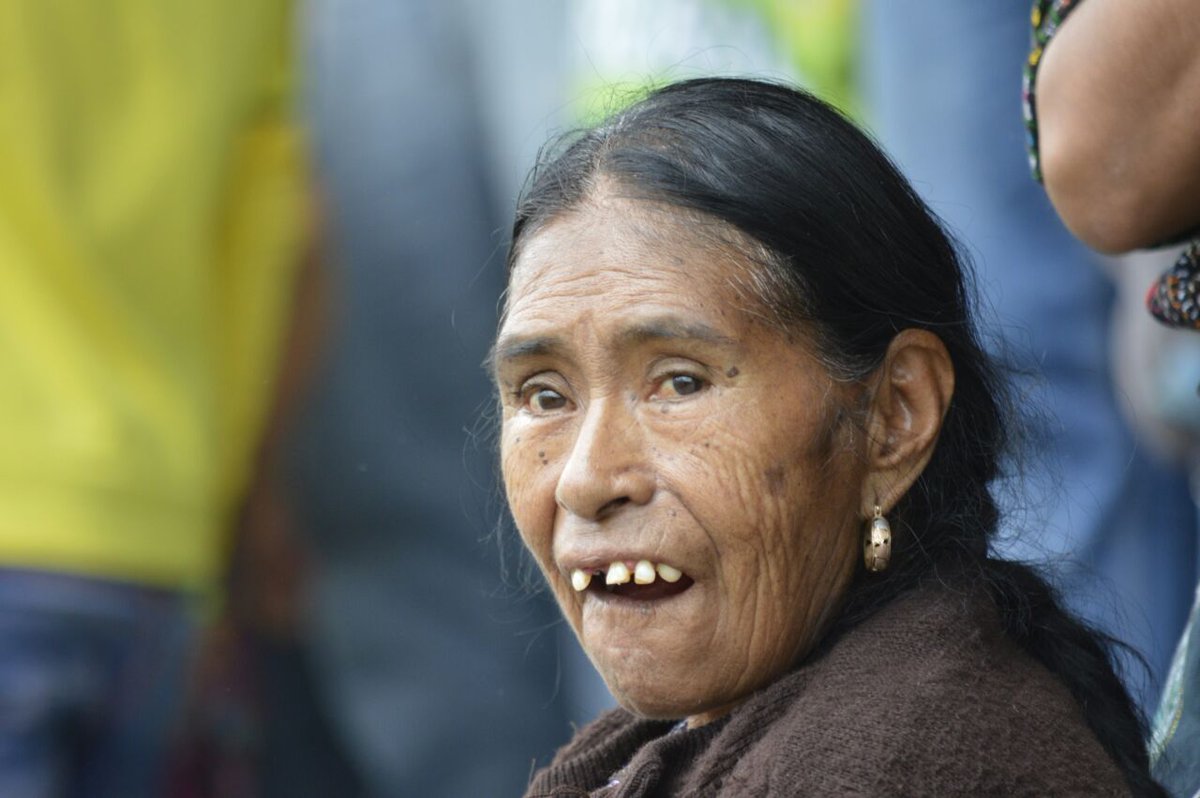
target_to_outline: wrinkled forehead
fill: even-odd
[[[531,301],[554,301],[560,291],[578,298],[594,294],[627,294],[630,301],[652,299],[656,293],[693,294],[696,301],[722,298],[731,305],[763,316],[758,286],[771,255],[766,248],[731,225],[714,217],[656,201],[627,196],[614,186],[593,193],[583,201],[543,223],[522,237],[512,263],[502,322]]]

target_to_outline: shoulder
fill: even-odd
[[[802,789],[847,794],[1078,794],[1125,795],[1124,781],[1085,723],[1067,688],[1004,636],[989,608],[972,596],[946,591],[914,593],[845,636],[820,657],[787,678],[796,688],[769,729],[742,757],[737,770],[779,785],[809,785]]]

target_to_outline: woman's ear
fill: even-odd
[[[871,516],[877,504],[885,513],[904,495],[923,470],[931,457],[953,394],[955,378],[950,357],[942,340],[931,332],[919,329],[906,329],[894,337],[877,372],[867,416],[867,471],[861,508],[864,519]]]

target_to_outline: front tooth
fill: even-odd
[[[592,572],[580,569],[574,569],[571,574],[571,580],[573,588],[578,592],[586,590],[592,579]]]
[[[651,584],[655,579],[655,569],[653,564],[647,560],[641,560],[636,563],[634,574],[634,583],[641,585]]]
[[[676,583],[682,576],[682,572],[674,567],[660,562],[656,567],[657,573],[666,581],[670,583]]]
[[[631,575],[628,567],[622,562],[612,562],[608,569],[605,580],[607,585],[616,585],[628,583]]]

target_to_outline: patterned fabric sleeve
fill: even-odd
[[[1035,180],[1042,183],[1042,177],[1038,147],[1038,134],[1036,108],[1036,79],[1039,65],[1046,47],[1071,12],[1079,5],[1082,0],[1036,0],[1031,13],[1032,33],[1032,48],[1023,70],[1022,102],[1027,135],[1026,143],[1031,171]]]
[[[1178,259],[1173,267],[1162,275],[1150,288],[1146,298],[1147,308],[1156,319],[1169,326],[1200,330],[1200,242],[1194,240]]]

